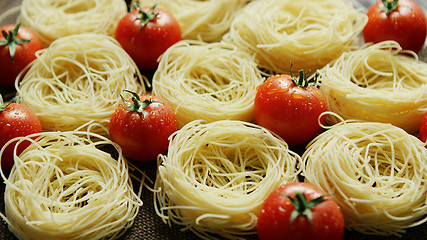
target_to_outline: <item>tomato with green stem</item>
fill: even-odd
[[[327,102],[325,97],[316,86],[318,74],[316,73],[313,78],[309,79],[304,71],[300,70],[298,79],[295,78],[291,70],[291,74],[274,75],[269,77],[262,84],[258,86],[254,102],[254,112],[256,123],[276,133],[290,145],[294,146],[303,144],[312,139],[321,129],[319,122],[323,124],[325,121],[325,116],[320,117],[321,114],[327,110]]]
[[[388,40],[393,40],[399,43],[403,49],[419,52],[423,47],[426,40],[427,30],[427,21],[425,13],[419,4],[413,0],[381,0],[374,4],[367,11],[368,21],[363,30],[363,35],[365,42],[371,42],[376,43]]]
[[[169,136],[177,130],[177,122],[175,113],[169,104],[162,99],[156,96],[148,94],[137,95],[139,94],[126,90],[125,91],[132,94],[132,98],[127,100],[120,94],[123,102],[115,111],[112,116],[109,125],[109,132],[111,140],[119,145],[122,149],[124,155],[132,160],[144,162],[156,160],[157,156],[166,152],[169,144]]]
[[[157,59],[168,48],[175,43],[181,40],[181,30],[178,22],[171,13],[164,9],[156,7],[156,5],[149,7],[145,6],[141,7],[135,3],[135,9],[126,14],[119,22],[115,34],[115,38],[132,58],[141,70],[155,70],[158,65]]]
[[[2,34],[0,37],[0,86],[13,87],[16,78],[21,71],[36,58],[35,52],[43,48],[40,39],[29,29],[21,26],[21,24],[12,24],[6,25],[0,27]]]
[[[310,184],[304,183],[289,183],[280,186],[271,193],[264,201],[258,216],[257,227],[257,232],[260,240],[286,239],[299,240],[311,239],[322,240],[338,240],[343,238],[344,232],[344,219],[341,209],[336,201],[329,195],[319,188]]]
[[[41,123],[37,116],[29,109],[24,105],[12,102],[14,99],[4,104],[1,94],[0,96],[0,149],[10,140],[17,137],[23,137],[34,133],[38,133],[43,131]],[[16,143],[16,141],[6,147],[1,157],[1,166],[3,171],[9,171],[12,167],[14,162],[14,158],[13,154]],[[28,141],[24,141],[20,143],[17,149],[17,156],[31,143]]]

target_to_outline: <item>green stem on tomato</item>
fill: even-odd
[[[304,87],[315,86],[317,82],[319,75],[319,74],[317,71],[312,79],[308,80],[306,73],[304,70],[299,70],[299,77],[300,78],[296,79],[292,72],[292,68],[293,64],[291,60],[290,65],[290,73],[292,82],[296,85],[300,87]]]
[[[120,96],[124,104],[125,105],[122,105],[125,110],[130,111],[135,111],[143,114],[143,117],[145,114],[145,108],[149,106],[152,103],[162,103],[161,101],[153,100],[155,99],[150,99],[148,98],[143,101],[142,102],[138,94],[129,90],[123,90],[132,94],[132,103],[128,101],[119,93]]]
[[[158,3],[154,4],[149,10],[148,12],[143,11],[139,5],[139,4],[135,2],[134,5],[135,9],[137,9],[138,13],[139,14],[135,14],[136,18],[140,20],[141,20],[140,32],[142,30],[146,24],[157,17],[159,13],[158,12],[154,12],[155,7],[159,4]]]
[[[399,7],[398,4],[398,0],[388,1],[390,0],[382,0],[383,6],[384,7],[379,7],[377,8],[383,11],[387,14],[391,13],[392,12],[398,8]]]
[[[7,45],[9,49],[9,54],[11,58],[12,62],[15,54],[16,49],[16,45],[19,44],[30,42],[30,40],[24,39],[19,38],[17,37],[21,23],[18,23],[14,29],[7,32],[4,30],[2,30],[2,34],[5,39],[4,40],[0,40],[0,46],[2,46]]]
[[[290,224],[292,224],[295,219],[299,216],[301,215],[306,216],[310,224],[312,223],[312,214],[311,209],[312,209],[322,202],[326,201],[325,196],[327,195],[323,195],[317,198],[311,200],[307,200],[303,191],[302,193],[299,192],[295,192],[294,198],[293,198],[286,194],[282,194],[287,197],[288,197],[291,202],[294,206],[295,208],[293,212],[291,214],[290,220]]]
[[[10,110],[6,109],[9,105],[17,99],[17,97],[16,96],[10,100],[10,101],[5,104],[3,98],[1,94],[0,95],[0,112],[4,111],[8,111]]]

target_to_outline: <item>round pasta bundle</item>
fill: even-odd
[[[331,127],[313,140],[302,157],[302,172],[306,182],[313,184],[334,195],[340,206],[344,215],[346,227],[366,234],[383,235],[401,235],[407,228],[419,225],[427,221],[427,150],[419,139],[399,128],[386,123],[348,121]]]
[[[158,68],[153,77],[153,94],[161,97],[171,104],[176,113],[179,127],[197,119],[202,119],[209,122],[226,119],[248,121],[253,121],[253,103],[256,92],[256,88],[262,81],[261,75],[252,57],[231,44],[221,42],[215,43],[207,43],[191,40],[183,40],[169,48],[162,56]]]
[[[186,125],[175,133],[171,138],[167,156],[160,154],[158,174],[155,184],[155,207],[158,215],[166,222],[182,225],[189,229],[202,238],[214,238],[218,236],[235,239],[242,235],[255,233],[257,216],[263,201],[273,189],[284,183],[297,181],[298,172],[296,165],[300,158],[296,153],[290,151],[286,143],[265,129],[255,124],[233,120],[224,120],[205,124],[198,120]]]
[[[290,72],[290,61],[293,62],[294,69],[302,69],[315,71],[347,51],[355,47],[355,39],[362,30],[367,21],[367,17],[361,10],[356,10],[349,1],[340,0],[255,0],[250,3],[236,16],[231,25],[229,33],[224,38],[233,42],[255,56],[259,63],[259,67],[271,72],[281,73]]]
[[[237,13],[249,0],[206,0],[202,1],[198,0],[161,0],[158,6],[168,10],[176,18],[180,25],[183,39],[201,40],[207,42],[215,42],[221,40],[224,34],[229,31],[229,28],[232,21]],[[151,6],[160,1],[157,0],[140,0],[140,6]]]
[[[128,174],[128,168],[119,146],[109,140],[99,135],[83,131],[76,131],[72,132],[48,132],[17,138],[8,142],[16,141],[18,145],[26,141],[31,141],[31,145],[18,156],[14,156],[14,165],[8,178],[1,172],[6,186],[4,195],[6,216],[1,215],[8,225],[11,232],[20,239],[65,239],[69,240],[88,239],[118,239],[132,224],[142,203],[140,199],[133,191],[132,183]],[[99,149],[108,145],[118,153],[117,161],[108,153]],[[96,142],[92,142],[91,138],[97,138]]]
[[[415,133],[419,128],[422,117],[427,110],[427,63],[420,61],[415,53],[402,50],[398,43],[391,41],[387,41],[372,45],[366,45],[360,49],[342,54],[337,60],[320,70],[321,80],[320,89],[327,98],[329,109],[345,119],[355,119],[378,122],[391,123],[406,130],[410,133]],[[330,122],[335,123],[340,120],[331,117]]]
[[[118,93],[126,89],[140,93],[145,93],[144,85],[138,81],[143,79],[136,65],[126,52],[121,48],[114,38],[99,34],[78,34],[58,39],[47,48],[39,53],[36,59],[21,80],[14,83],[21,103],[29,107],[40,119],[43,129],[47,131],[59,131],[73,130],[89,122],[100,123],[100,127],[91,129],[97,133],[108,134],[107,128],[111,115],[121,101]]]
[[[45,46],[47,46],[56,39],[74,34],[89,33],[98,33],[113,36],[118,22],[127,12],[126,2],[122,0],[33,0],[22,0],[21,9],[19,18],[23,25],[31,29],[38,36]]]

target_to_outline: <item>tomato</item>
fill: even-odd
[[[20,24],[16,25],[12,24],[10,25],[5,25],[0,27],[0,31],[2,31],[2,35],[0,37],[0,85],[2,86],[13,87],[16,78],[23,68],[33,61],[36,57],[34,53],[42,48],[42,44],[39,38],[30,30],[24,27],[21,27]]]
[[[42,126],[40,121],[34,113],[24,105],[18,104],[11,101],[7,103],[3,103],[3,99],[0,94],[0,149],[10,140],[16,137],[21,137],[26,136],[30,134],[42,132]],[[14,162],[13,155],[14,148],[17,143],[13,143],[7,146],[1,157],[1,167],[3,171],[9,171],[12,167]],[[29,141],[25,141],[20,143],[17,149],[18,156],[30,143]]]
[[[387,40],[393,40],[399,43],[403,49],[419,52],[422,48],[425,42],[427,33],[427,20],[422,8],[413,0],[382,0],[371,6],[367,13],[368,21],[363,30],[363,35],[365,42],[371,42],[376,43]]]
[[[419,138],[420,138],[422,142],[426,142],[427,140],[427,112],[425,113],[420,125],[419,134]],[[426,146],[427,148],[427,145]]]
[[[136,63],[141,70],[154,70],[157,68],[158,64],[157,60],[162,53],[173,44],[181,40],[181,30],[178,22],[171,13],[163,9],[155,7],[157,6],[155,4],[152,8],[146,7],[140,8],[136,3],[136,8],[127,14],[120,20],[116,29],[115,36],[116,39]]]
[[[264,82],[258,86],[254,102],[254,113],[257,124],[266,128],[274,132],[286,141],[289,145],[293,146],[305,143],[313,138],[321,129],[318,119],[321,113],[327,110],[327,104],[326,99],[317,87],[314,86],[317,76],[308,81],[305,73],[301,69],[298,81],[293,75],[285,74],[271,76]],[[325,118],[323,115],[320,120],[321,124],[325,122]]]
[[[258,235],[260,240],[277,239],[288,239],[297,240],[314,239],[318,240],[327,239],[329,240],[342,239],[344,232],[344,219],[341,209],[335,200],[320,189],[312,185],[305,183],[291,183],[282,185],[273,191],[264,201],[258,217],[257,227]]]
[[[111,140],[119,144],[122,149],[124,155],[129,158],[136,161],[150,161],[155,160],[158,155],[166,152],[169,144],[169,136],[177,130],[177,123],[176,116],[172,108],[162,98],[148,94],[139,95],[133,92],[127,91],[133,94],[132,99],[126,100],[122,97],[123,102],[126,106],[120,105],[112,115],[109,125],[109,131]]]

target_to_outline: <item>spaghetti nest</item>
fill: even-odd
[[[29,28],[38,36],[45,46],[47,46],[56,39],[74,34],[89,33],[94,33],[105,34],[114,37],[114,33],[119,20],[127,13],[127,7],[125,1],[121,0],[110,0],[106,1],[102,0],[23,0],[19,18],[23,25]]]
[[[228,32],[232,21],[240,9],[244,7],[249,0],[206,0],[202,1],[198,0],[164,0],[160,2],[159,6],[169,11],[176,18],[180,25],[183,39],[201,40],[207,42],[215,42],[220,41],[225,33]],[[140,0],[140,4],[151,6],[160,1],[154,0]]]
[[[314,139],[309,145],[302,157],[302,172],[306,181],[317,186],[334,195],[342,209],[345,219],[346,227],[366,234],[385,235],[401,235],[407,228],[419,225],[427,221],[427,150],[422,142],[416,137],[393,125],[384,123],[347,121],[333,126]]]
[[[257,125],[245,122],[232,120],[223,120],[206,124],[199,121],[194,121],[186,125],[175,133],[171,138],[167,156],[161,155],[157,178],[155,184],[155,198],[157,214],[166,222],[183,225],[199,236],[205,238],[214,238],[219,235],[228,238],[237,238],[242,235],[255,233],[257,218],[262,202],[273,189],[284,183],[297,181],[298,171],[296,165],[300,158],[297,154],[289,150],[287,144],[265,129]]]
[[[47,131],[62,131],[73,130],[89,122],[99,123],[99,127],[91,129],[97,133],[108,134],[107,127],[112,114],[121,101],[118,92],[126,89],[140,93],[146,92],[144,86],[138,81],[143,79],[136,65],[126,52],[121,48],[114,38],[99,34],[80,34],[66,37],[56,40],[46,49],[37,54],[37,58],[20,81],[16,81],[15,85],[20,102],[30,108],[40,119],[43,129]]]
[[[290,61],[292,61],[295,68],[315,71],[348,50],[355,48],[355,39],[362,30],[367,21],[367,16],[361,11],[354,8],[350,1],[336,0],[255,0],[247,4],[240,13],[236,16],[231,25],[229,34],[225,35],[225,39],[230,40],[250,53],[255,54],[261,68],[271,72],[282,73],[290,71]]]
[[[391,41],[387,41],[372,45],[367,45],[357,50],[345,53],[334,62],[320,70],[322,84],[319,88],[327,98],[329,109],[345,119],[358,119],[368,121],[391,123],[406,130],[410,133],[415,133],[419,128],[422,117],[427,110],[427,63],[420,61],[415,53],[402,50],[398,43]],[[332,124],[340,120],[330,118]]]
[[[221,42],[215,43],[207,43],[191,40],[183,40],[169,48],[162,56],[158,68],[153,77],[153,93],[167,101],[176,112],[178,124],[180,127],[196,119],[202,119],[210,122],[218,120],[229,119],[247,121],[253,121],[253,103],[256,92],[256,88],[262,81],[261,74],[251,56],[231,44]]]
[[[142,201],[133,191],[132,183],[129,177],[127,165],[119,147],[108,139],[96,134],[86,132],[75,131],[73,132],[47,132],[14,139],[18,145],[31,141],[30,145],[18,156],[14,155],[14,165],[7,179],[2,172],[6,187],[4,195],[6,216],[1,215],[8,224],[11,231],[20,239],[117,239],[132,225]],[[99,148],[109,146],[118,154],[117,160]],[[92,142],[91,138],[97,138],[96,142]]]

